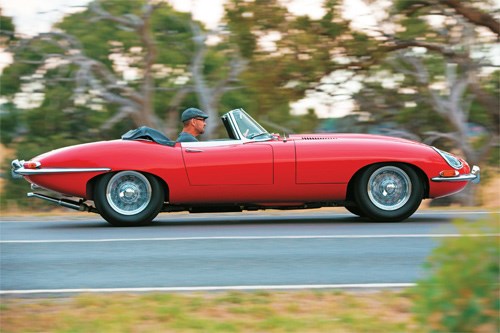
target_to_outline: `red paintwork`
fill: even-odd
[[[430,146],[401,139],[380,136],[347,134],[325,135],[312,134],[308,135],[293,135],[286,140],[280,139],[271,141],[244,143],[236,141],[234,145],[226,145],[194,148],[202,152],[193,152],[177,143],[175,147],[164,146],[146,141],[133,141],[117,140],[79,145],[60,149],[36,157],[32,160],[41,162],[42,168],[111,168],[113,172],[124,170],[134,170],[155,175],[168,185],[168,201],[172,204],[258,203],[263,204],[273,203],[294,205],[307,202],[327,202],[345,199],[349,182],[356,172],[369,165],[382,162],[398,162],[412,165],[422,171],[426,176],[429,187],[429,197],[434,198],[458,192],[466,186],[467,182],[434,182],[429,179],[438,176],[441,171],[451,168]],[[100,172],[41,175],[26,177],[30,182],[67,195],[91,199],[87,184],[101,173]],[[460,174],[467,174],[471,170],[465,162]]]

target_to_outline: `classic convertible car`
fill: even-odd
[[[376,221],[402,221],[414,213],[423,199],[441,197],[461,191],[469,181],[479,183],[480,173],[477,165],[471,168],[464,160],[434,147],[398,138],[358,134],[317,134],[281,136],[268,132],[242,109],[234,109],[221,117],[230,138],[211,141],[178,143],[171,141],[159,132],[145,127],[130,131],[119,140],[96,142],[63,148],[43,154],[25,162],[16,160],[12,162],[13,176],[22,176],[33,185],[29,195],[81,211],[97,212],[113,226],[147,225],[160,213],[185,210],[192,212],[222,212],[263,209],[298,209],[328,206],[343,206],[352,213]]]

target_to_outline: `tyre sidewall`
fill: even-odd
[[[153,176],[148,174],[142,173],[150,183],[151,189],[151,198],[147,206],[139,213],[132,215],[124,215],[114,210],[109,203],[106,197],[106,192],[108,184],[112,177],[118,173],[111,173],[103,176],[96,183],[94,193],[94,199],[95,205],[100,214],[106,221],[115,226],[140,226],[150,224],[160,211],[164,202],[164,191],[158,180]]]
[[[365,217],[366,215],[361,209],[354,205],[347,205],[343,207],[351,213],[360,217]]]
[[[423,184],[415,170],[408,166],[403,164],[377,164],[369,167],[360,175],[355,184],[355,199],[357,203],[357,207],[369,218],[376,221],[397,222],[404,220],[413,214],[419,207],[423,197]],[[391,166],[399,168],[407,174],[411,183],[411,190],[410,197],[406,203],[401,207],[395,210],[384,210],[374,205],[369,197],[367,188],[369,179],[375,171],[386,166]]]

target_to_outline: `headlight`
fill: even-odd
[[[448,164],[455,169],[460,169],[463,167],[463,163],[456,157],[451,154],[441,150],[434,147],[431,147],[438,153],[439,153]]]

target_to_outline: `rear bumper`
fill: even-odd
[[[22,174],[18,173],[18,172],[23,166],[24,161],[20,161],[17,159],[16,159],[11,162],[11,174],[13,178],[21,178],[23,177]]]
[[[480,182],[480,168],[477,166],[473,166],[471,171],[470,173],[452,177],[440,177],[442,176],[432,178],[431,180],[435,182],[458,182],[469,181],[476,184]]]
[[[15,178],[20,178],[23,176],[39,175],[46,174],[77,173],[90,172],[108,172],[112,170],[109,168],[52,168],[28,169],[24,168],[24,161],[20,161],[16,159],[12,161],[11,165],[12,167],[12,176]]]

